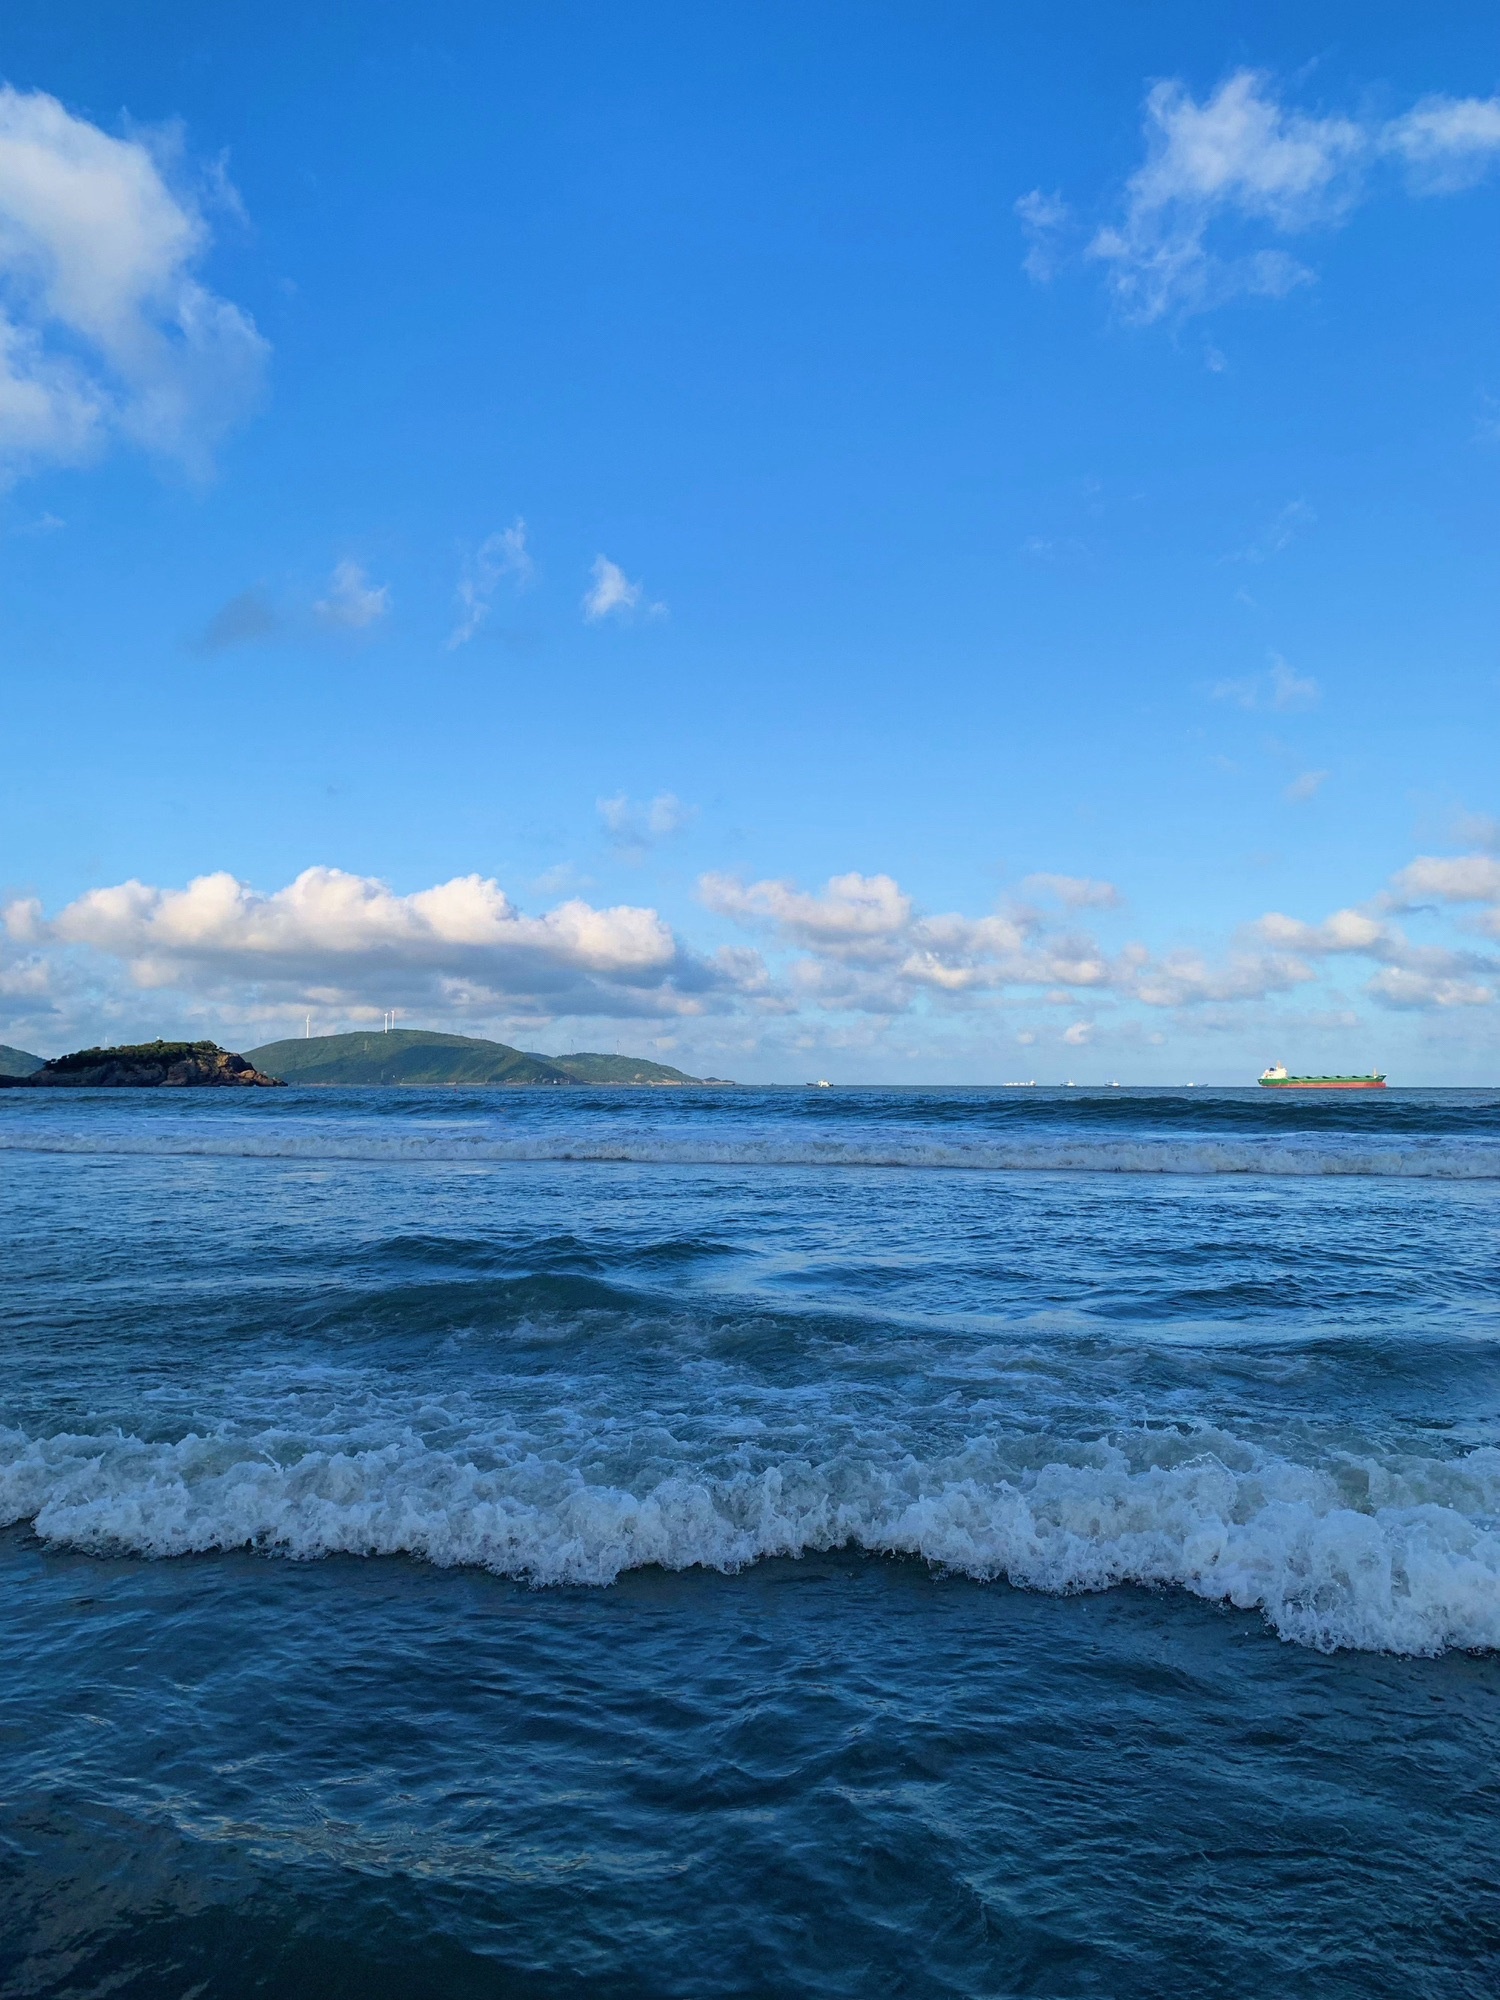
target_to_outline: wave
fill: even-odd
[[[607,1585],[636,1567],[740,1569],[763,1558],[854,1548],[878,1556],[922,1558],[941,1570],[1051,1593],[1094,1592],[1125,1584],[1179,1588],[1204,1599],[1260,1611],[1280,1637],[1309,1647],[1435,1654],[1449,1648],[1500,1649],[1500,1450],[1482,1446],[1455,1460],[1341,1457],[1307,1466],[1222,1434],[1142,1433],[1132,1441],[1068,1447],[1049,1463],[1001,1467],[991,1444],[928,1460],[908,1450],[793,1457],[715,1473],[686,1464],[613,1484],[526,1439],[430,1442],[410,1430],[297,1440],[277,1430],[153,1441],[121,1431],[36,1437],[0,1430],[0,1520],[79,1551],[160,1557],[248,1548],[295,1557],[403,1555],[442,1565],[472,1565],[536,1585]]]
[[[142,1157],[178,1157],[428,1164],[581,1163],[734,1168],[879,1169],[1140,1175],[1407,1178],[1465,1181],[1500,1179],[1500,1140],[1350,1141],[1342,1135],[1248,1139],[1146,1139],[938,1140],[886,1131],[862,1140],[747,1135],[728,1140],[630,1135],[554,1134],[507,1138],[451,1131],[342,1134],[325,1131],[154,1132],[150,1133],[21,1131],[0,1134],[0,1152]]]

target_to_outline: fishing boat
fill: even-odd
[[[1386,1088],[1386,1076],[1382,1073],[1343,1075],[1290,1075],[1284,1064],[1274,1064],[1263,1071],[1258,1080],[1260,1087],[1280,1089],[1333,1090],[1369,1090]]]

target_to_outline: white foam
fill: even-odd
[[[121,1431],[36,1437],[0,1430],[0,1521],[29,1522],[43,1539],[82,1550],[158,1557],[249,1547],[300,1557],[404,1554],[442,1565],[470,1564],[537,1584],[607,1584],[640,1565],[732,1571],[763,1558],[853,1547],[873,1553],[916,1556],[949,1570],[1048,1592],[1096,1591],[1127,1583],[1174,1587],[1261,1613],[1280,1636],[1307,1646],[1434,1654],[1451,1647],[1500,1648],[1500,1450],[1481,1448],[1455,1460],[1333,1457],[1321,1465],[1301,1464],[1228,1437],[1145,1433],[1110,1445],[1059,1445],[1056,1459],[1027,1468],[984,1440],[947,1457],[924,1459],[894,1446],[816,1458],[784,1456],[748,1469],[677,1468],[610,1485],[585,1471],[597,1452],[493,1435],[437,1448],[412,1429],[316,1438],[267,1431],[152,1441]]]
[[[1463,1181],[1500,1179],[1500,1141],[1482,1138],[1374,1139],[1338,1134],[1252,1138],[1103,1139],[1083,1136],[1016,1141],[934,1139],[918,1133],[883,1133],[857,1141],[747,1134],[726,1142],[699,1135],[666,1139],[649,1133],[553,1134],[511,1138],[452,1130],[347,1135],[328,1130],[120,1132],[20,1129],[0,1133],[0,1152],[142,1157],[178,1157],[425,1164],[578,1162],[698,1167],[855,1168],[1132,1175],[1408,1178]]]

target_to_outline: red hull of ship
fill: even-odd
[[[1387,1087],[1385,1081],[1380,1080],[1281,1082],[1267,1083],[1263,1087],[1280,1090],[1383,1090]]]

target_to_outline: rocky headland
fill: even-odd
[[[152,1043],[83,1050],[54,1059],[26,1076],[0,1076],[0,1088],[283,1087],[281,1080],[259,1070],[242,1055],[224,1050],[209,1040],[192,1043],[158,1041]]]

